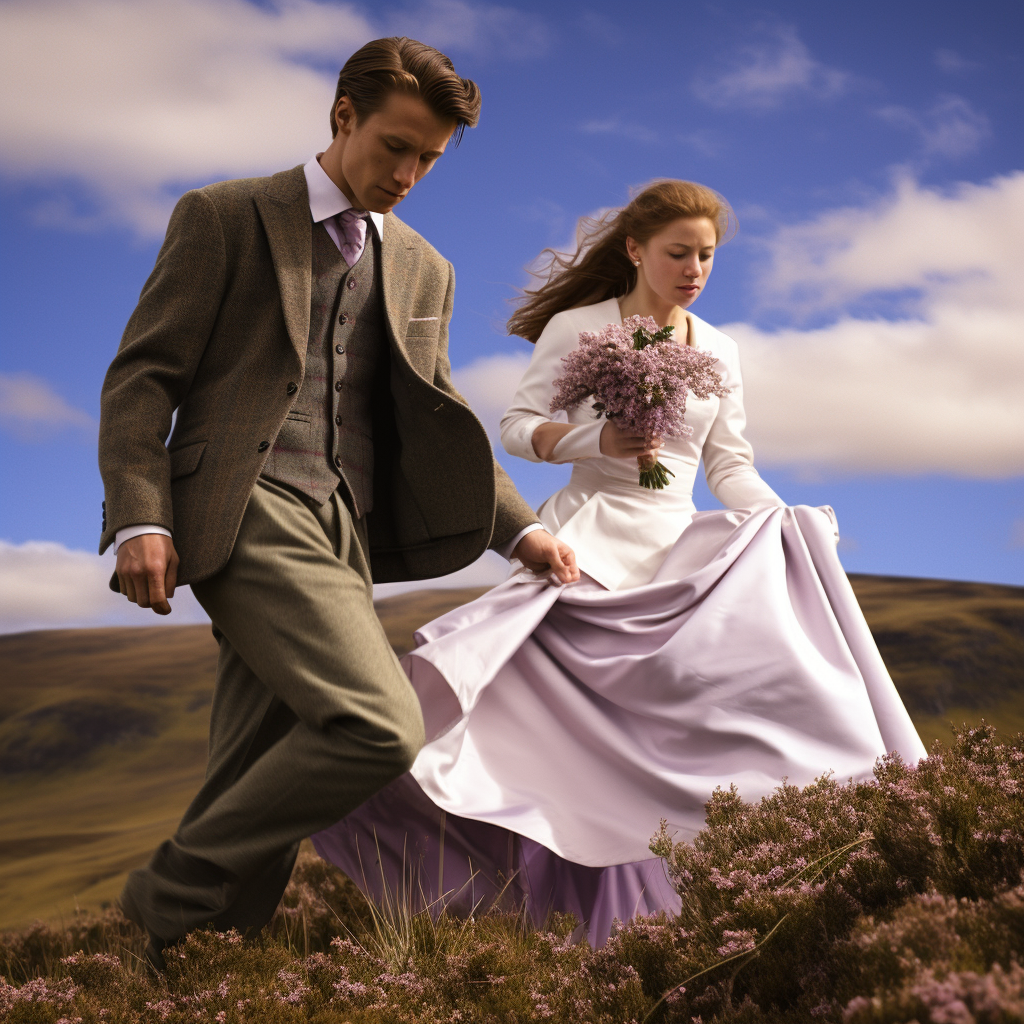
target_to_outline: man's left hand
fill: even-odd
[[[519,542],[513,552],[513,557],[518,558],[525,567],[538,574],[550,572],[563,584],[578,581],[580,577],[573,549],[544,530],[534,530],[524,536]]]

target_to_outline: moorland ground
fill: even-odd
[[[76,907],[98,909],[116,897],[129,870],[144,863],[157,843],[170,833],[204,775],[207,725],[216,663],[216,646],[206,626],[158,626],[46,631],[0,636],[0,929],[22,928],[37,919],[54,922],[70,918]],[[928,580],[853,575],[852,583],[893,678],[926,744],[950,737],[950,723],[993,723],[1004,737],[1024,729],[1024,588]],[[400,654],[410,648],[415,627],[483,592],[472,590],[420,590],[381,601],[377,607],[392,645]]]

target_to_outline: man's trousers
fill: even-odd
[[[322,506],[280,484],[260,478],[248,503],[230,559],[219,574],[192,587],[211,619],[220,644],[206,779],[173,836],[156,850],[148,867],[131,872],[120,901],[126,913],[164,943],[173,941],[198,926],[255,930],[270,921],[288,881],[301,839],[333,824],[410,767],[423,741],[423,725],[417,699],[389,644],[373,609],[364,522],[354,520],[337,492]]]

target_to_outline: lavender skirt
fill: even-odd
[[[317,850],[378,901],[401,895],[422,907],[439,899],[466,912],[498,898],[524,904],[538,925],[550,911],[572,911],[595,946],[606,941],[614,921],[659,911],[677,912],[681,903],[647,844],[663,818],[679,839],[691,840],[703,825],[705,803],[716,788],[734,784],[747,801],[770,794],[783,778],[802,786],[828,771],[840,779],[869,777],[877,758],[895,749],[912,764],[926,753],[887,672],[835,552],[836,534],[830,511],[800,506],[697,513],[649,584],[612,592],[588,577],[563,588],[524,573],[425,626],[403,664],[420,699],[429,740],[410,771],[334,826],[312,837]]]

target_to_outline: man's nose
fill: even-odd
[[[396,182],[400,184],[405,191],[409,189],[416,183],[416,172],[418,160],[402,160],[395,169],[394,176]]]

